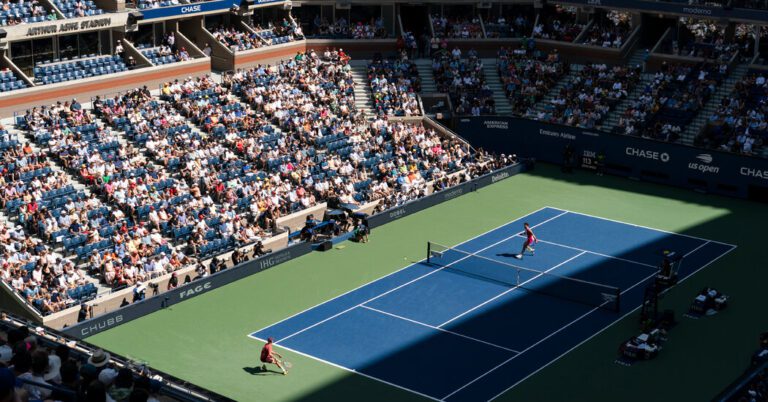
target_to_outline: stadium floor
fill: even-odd
[[[407,401],[424,399],[416,395],[291,352],[284,353],[295,366],[288,377],[257,371],[260,343],[244,336],[422,259],[428,239],[454,245],[548,205],[563,209],[738,245],[735,250],[678,286],[661,300],[661,309],[673,309],[681,324],[674,328],[658,359],[626,367],[613,363],[619,343],[637,333],[637,312],[630,315],[497,398],[501,400],[642,401],[650,398],[665,400],[709,400],[744,370],[757,344],[757,336],[767,326],[761,294],[768,275],[761,262],[762,224],[768,220],[766,205],[713,196],[610,177],[597,177],[585,172],[564,176],[554,167],[539,164],[534,172],[514,177],[374,230],[369,244],[344,243],[345,248],[323,253],[314,253],[88,339],[92,343],[144,361],[157,368],[240,401],[325,400]],[[730,308],[715,316],[693,321],[682,316],[696,292],[707,284],[733,296]],[[458,358],[447,361],[456,370],[466,370],[474,361]]]

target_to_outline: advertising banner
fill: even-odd
[[[519,173],[524,170],[524,164],[516,164],[518,165],[509,166],[476,178],[472,180],[422,198],[382,212],[368,218],[367,223],[370,228],[374,228],[433,206],[476,190]]]
[[[217,1],[213,1],[181,5],[177,6],[146,9],[139,10],[144,16],[143,21],[172,17],[179,17],[193,14],[228,10],[234,5],[238,5],[240,1],[236,1],[233,5],[233,0],[221,0]]]
[[[751,189],[768,186],[768,159],[751,157],[628,136],[616,135],[588,129],[550,124],[520,118],[489,116],[458,119],[456,131],[474,146],[496,153],[509,153],[557,164],[563,163],[566,153],[572,154],[571,164],[589,169],[596,169],[598,159],[604,160],[604,170],[608,173],[728,195],[747,197]]]
[[[141,317],[161,309],[203,294],[212,290],[275,266],[279,264],[304,255],[312,251],[310,243],[303,242],[249,261],[207,277],[196,280],[172,290],[99,316],[60,330],[65,334],[80,339],[88,337]]]
[[[694,17],[729,19],[736,19],[748,21],[768,21],[768,11],[756,9],[726,8],[701,4],[691,4],[690,2],[656,1],[618,0],[566,0],[562,3],[567,3],[593,7],[598,7],[614,9],[619,8],[649,12],[669,13]]]

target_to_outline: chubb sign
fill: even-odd
[[[99,320],[94,321],[87,326],[80,329],[80,335],[83,337],[87,337],[88,335],[98,333],[119,324],[123,322],[123,315],[119,314],[105,319]]]

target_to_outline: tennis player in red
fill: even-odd
[[[274,364],[283,371],[283,375],[287,375],[287,371],[280,363],[279,359],[283,358],[280,354],[272,350],[273,342],[273,338],[269,337],[266,344],[262,347],[260,359],[263,364],[262,366],[262,370],[265,371],[267,370],[266,363]]]
[[[539,242],[528,223],[524,223],[524,229],[526,237],[526,240],[523,245],[521,252],[514,257],[518,259],[522,259],[524,254],[526,250],[530,252],[532,256],[535,250],[532,246],[532,244]]]

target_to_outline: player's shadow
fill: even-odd
[[[515,258],[517,254],[511,253],[500,253],[498,254],[495,255],[497,256],[509,258]]]
[[[252,367],[243,367],[243,371],[251,375],[282,375],[282,372],[268,369],[267,370],[263,370],[261,366],[256,366]]]

